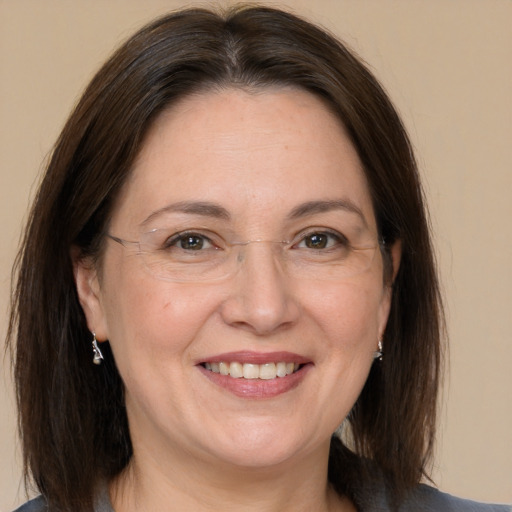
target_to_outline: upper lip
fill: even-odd
[[[265,352],[247,351],[237,351],[233,352],[230,352],[218,354],[201,359],[198,364],[217,362],[224,362],[229,363],[234,362],[254,364],[259,364],[283,362],[302,364],[306,364],[311,362],[311,360],[298,354],[286,351]]]

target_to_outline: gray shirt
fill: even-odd
[[[411,492],[400,507],[398,512],[512,512],[512,505],[504,505],[484,504],[451,496],[426,485],[419,485]],[[360,496],[356,504],[359,512],[389,512],[389,508],[386,502],[386,494],[384,488],[376,489],[370,495]],[[14,512],[50,512],[41,496],[24,504]],[[106,489],[98,495],[94,512],[114,512]]]

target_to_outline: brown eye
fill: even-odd
[[[344,236],[339,233],[335,233],[328,231],[313,231],[303,235],[295,246],[298,249],[308,249],[320,251],[321,250],[327,250],[344,247],[348,246],[348,242]]]
[[[304,242],[307,248],[314,249],[323,249],[328,246],[329,238],[328,234],[320,233],[314,233],[304,238]]]
[[[196,235],[187,235],[182,237],[177,241],[181,249],[197,251],[203,249],[205,241],[204,237]]]
[[[197,233],[179,233],[167,239],[164,245],[164,248],[169,250],[176,249],[186,251],[197,252],[214,248],[214,244],[212,243],[211,239],[204,235]]]

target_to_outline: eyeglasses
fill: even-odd
[[[126,248],[133,248],[140,257],[150,274],[159,279],[175,282],[200,282],[220,280],[233,275],[242,267],[248,247],[253,244],[270,246],[275,259],[286,274],[297,279],[329,280],[336,281],[345,279],[367,271],[371,266],[378,248],[385,243],[367,233],[356,247],[345,236],[339,233],[315,228],[301,233],[289,241],[254,240],[240,241],[229,241],[213,233],[196,230],[173,233],[168,229],[155,229],[141,234],[139,241],[128,241],[107,233],[106,236]]]

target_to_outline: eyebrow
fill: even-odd
[[[143,226],[147,224],[156,217],[164,213],[173,212],[217,218],[224,220],[229,220],[231,217],[228,211],[223,207],[214,203],[203,201],[182,201],[180,202],[172,203],[151,213],[141,224]]]
[[[336,199],[334,200],[323,200],[311,201],[301,204],[296,207],[289,213],[288,218],[292,220],[311,215],[337,210],[344,210],[358,215],[367,227],[367,221],[361,209],[351,201],[346,199]]]
[[[211,217],[224,220],[230,220],[231,216],[227,209],[215,203],[204,201],[179,201],[181,202],[172,203],[151,213],[141,224],[142,227],[147,224],[156,217],[164,213],[174,212],[207,217]],[[293,220],[308,216],[335,210],[344,210],[355,214],[359,216],[366,226],[367,222],[362,210],[351,201],[346,199],[337,199],[335,200],[316,200],[303,203],[295,207],[287,216],[289,220]]]

